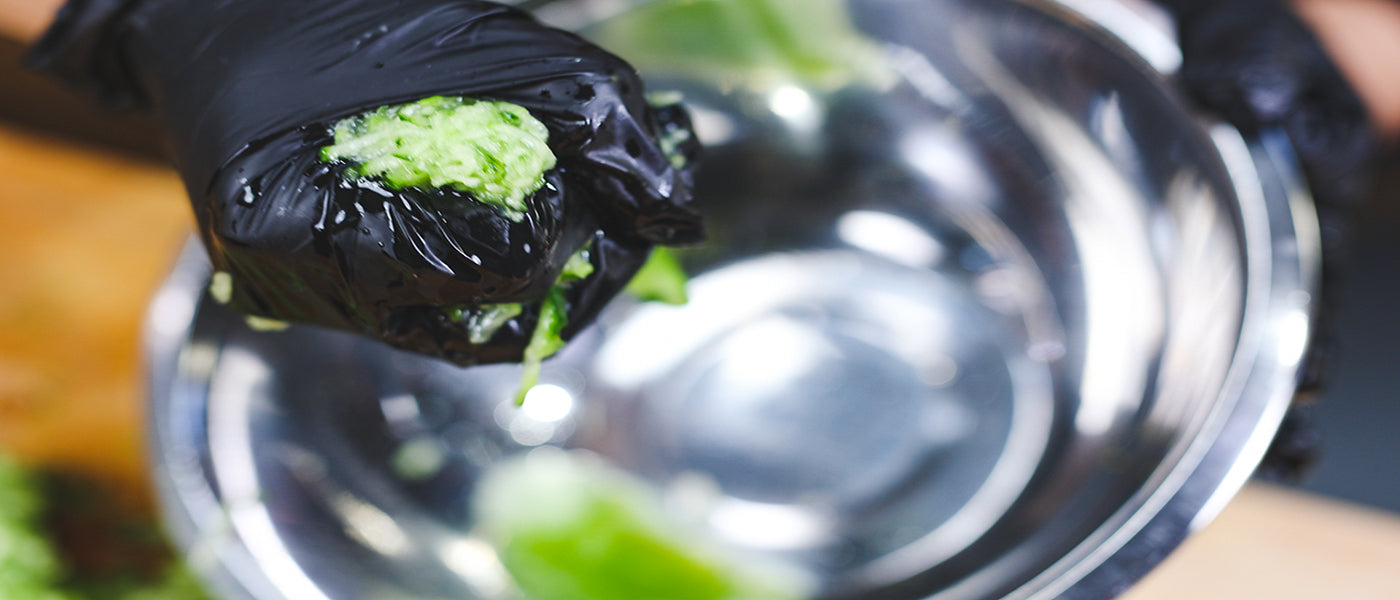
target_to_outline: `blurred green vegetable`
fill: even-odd
[[[151,524],[145,523],[134,531],[122,524],[104,522],[113,518],[110,512],[82,505],[104,504],[105,500],[93,485],[28,470],[0,454],[0,600],[209,600],[208,596],[194,576],[181,563],[167,559],[164,568],[153,576],[139,572],[87,573],[71,567],[55,542],[54,518],[71,519],[75,526],[89,529],[78,532],[87,546],[114,545],[115,551],[144,556],[153,550],[149,546],[158,545],[158,554],[168,555],[169,550]],[[101,539],[115,535],[123,536],[121,540]],[[123,541],[137,548],[120,548]]]
[[[545,447],[497,466],[482,481],[473,501],[484,536],[494,544],[505,567],[522,591],[534,600],[795,600],[807,596],[807,580],[775,565],[739,559],[664,512],[659,499],[641,483],[590,454]]]
[[[644,72],[690,71],[716,81],[764,86],[796,80],[826,88],[837,88],[857,81],[882,85],[891,80],[891,71],[885,61],[883,49],[858,31],[849,14],[846,0],[657,0],[605,23],[592,36]]]
[[[62,567],[43,527],[44,500],[37,478],[17,464],[0,455],[0,598],[19,600],[56,600],[73,598],[57,587],[63,575]]]

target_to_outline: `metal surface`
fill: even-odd
[[[458,369],[345,335],[305,328],[259,334],[202,296],[208,269],[192,248],[154,305],[150,321],[154,446],[172,529],[232,598],[510,598],[490,549],[471,533],[471,482],[499,459],[546,443],[590,449],[664,490],[700,475],[719,492],[705,520],[711,534],[738,549],[783,558],[816,574],[827,596],[865,598],[1105,598],[1123,590],[1218,510],[1254,468],[1287,405],[1308,333],[1317,259],[1316,221],[1281,138],[1248,139],[1190,113],[1161,73],[1091,21],[1053,2],[870,0],[850,3],[862,33],[878,42],[888,78],[831,87],[795,79],[737,84],[635,58],[651,85],[682,91],[708,149],[699,188],[714,239],[683,256],[695,276],[684,308],[619,302],[552,362],[522,409],[511,406],[516,367]],[[606,47],[633,3],[538,2],[539,15],[600,36]],[[1104,23],[1117,33],[1148,31],[1149,20]],[[1140,12],[1100,10],[1097,19],[1139,19]],[[404,469],[402,457],[428,457],[431,469]],[[1157,38],[1153,65],[1169,64]]]

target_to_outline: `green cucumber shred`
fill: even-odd
[[[553,355],[565,345],[561,334],[567,323],[567,302],[565,294],[570,285],[591,275],[594,269],[589,256],[589,249],[586,247],[569,258],[556,281],[540,304],[539,317],[523,355],[521,383],[514,398],[516,406],[523,404],[527,392],[537,384],[543,360]],[[656,247],[624,290],[642,301],[657,301],[675,305],[684,305],[688,300],[686,286],[688,278],[675,254],[666,248]]]
[[[465,322],[469,339],[473,344],[483,344],[488,342],[498,330],[523,312],[523,305],[516,303],[485,304],[473,310],[461,306],[450,308],[448,317],[455,322]]]

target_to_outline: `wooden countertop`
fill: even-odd
[[[0,447],[35,461],[72,468],[112,483],[133,500],[145,496],[144,440],[140,437],[143,394],[139,371],[139,331],[146,304],[193,225],[181,185],[170,169],[44,138],[0,124]]]
[[[134,502],[149,500],[141,426],[143,394],[139,363],[139,326],[146,304],[193,223],[179,181],[167,168],[49,139],[0,124],[0,447],[33,462],[73,468],[101,478]],[[1279,488],[1251,485],[1231,504],[1217,521],[1192,538],[1128,595],[1125,600],[1314,600],[1318,599],[1389,600],[1400,598],[1400,517]]]

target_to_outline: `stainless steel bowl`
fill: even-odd
[[[154,453],[169,523],[196,563],[229,598],[506,598],[492,554],[473,538],[469,489],[482,471],[503,458],[543,444],[587,448],[660,488],[699,472],[719,490],[705,523],[714,536],[740,549],[785,558],[815,573],[824,596],[860,598],[1106,598],[1126,588],[1220,509],[1253,471],[1288,405],[1308,336],[1319,255],[1315,216],[1281,135],[1250,139],[1189,109],[1171,84],[1180,57],[1162,20],[1139,2],[1020,0],[851,0],[853,20],[879,60],[836,79],[744,75],[650,54],[636,16],[658,2],[530,2],[541,17],[592,35],[640,65],[651,86],[682,92],[708,149],[699,191],[714,239],[683,255],[694,276],[689,305],[674,308],[620,301],[545,368],[537,411],[512,407],[516,367],[456,368],[342,334],[297,327],[278,333],[255,332],[203,295],[209,271],[198,247],[191,247],[153,305],[149,327]],[[407,452],[429,457],[430,468],[406,472],[395,464]]]

